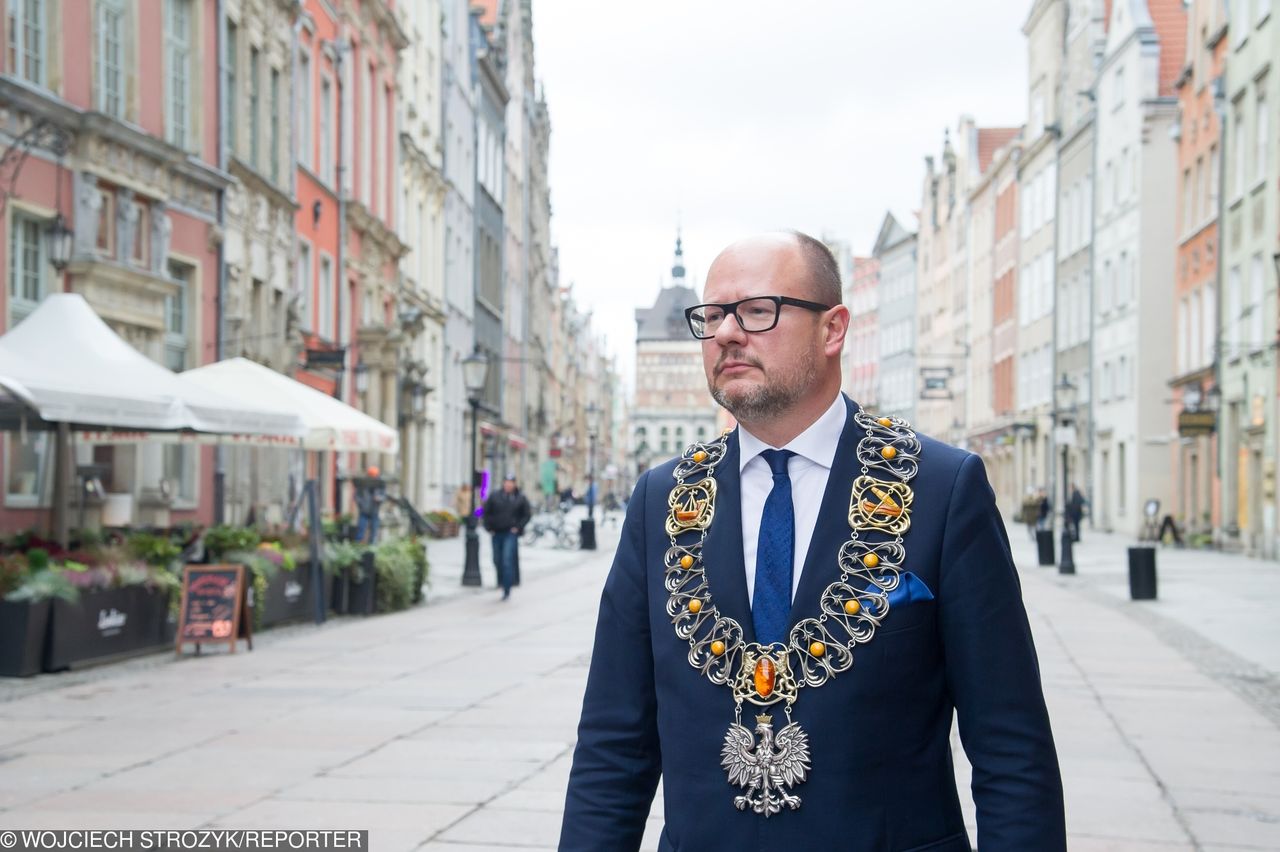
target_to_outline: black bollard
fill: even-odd
[[[1157,596],[1156,553],[1154,547],[1145,546],[1141,547],[1129,547],[1128,552],[1128,559],[1130,594],[1132,600],[1154,600]]]
[[[1072,535],[1070,529],[1064,526],[1061,536],[1061,560],[1059,563],[1059,573],[1065,575],[1074,575],[1076,572],[1073,556]]]
[[[1051,530],[1036,530],[1036,540],[1038,555],[1038,561],[1040,566],[1053,566],[1055,561],[1053,535]]]

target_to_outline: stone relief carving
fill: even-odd
[[[122,188],[117,191],[116,203],[117,245],[117,256],[123,263],[131,259],[136,238],[138,225],[141,214],[141,207],[134,199],[134,194],[132,190],[127,188]]]
[[[75,233],[74,248],[76,255],[93,255],[97,245],[100,213],[104,202],[98,188],[96,175],[89,172],[77,172],[75,178],[76,184]]]
[[[166,206],[163,202],[157,202],[152,207],[150,240],[151,244],[151,272],[158,276],[167,277],[168,271],[168,259],[172,229],[172,225]]]

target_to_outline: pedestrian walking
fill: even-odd
[[[1087,500],[1083,496],[1077,486],[1073,484],[1066,508],[1066,513],[1068,528],[1072,542],[1080,542],[1080,528]]]
[[[709,267],[703,304],[686,309],[690,332],[700,341],[710,394],[737,419],[737,428],[644,472],[636,486],[601,603],[560,838],[560,850],[637,850],[660,776],[663,783],[665,824],[657,848],[693,850],[780,848],[839,850],[924,849],[945,852],[970,849],[952,766],[950,733],[954,714],[972,770],[978,841],[982,850],[1065,850],[1062,785],[1031,634],[1004,528],[980,457],[921,435],[902,419],[869,413],[841,393],[840,358],[850,319],[836,262],[822,242],[795,232],[754,237],[726,248]]]
[[[366,471],[367,476],[357,481],[355,497],[358,515],[357,532],[356,536],[357,542],[371,544],[376,543],[379,530],[381,508],[386,499],[386,488],[380,476],[380,469],[375,466],[369,466]]]
[[[518,556],[518,540],[532,515],[531,504],[519,489],[516,477],[509,473],[504,480],[501,489],[490,494],[483,505],[483,518],[485,529],[492,534],[493,557],[499,584],[503,591],[502,598],[506,600],[515,581],[516,563]]]

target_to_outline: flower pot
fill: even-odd
[[[81,664],[168,647],[164,640],[168,618],[168,594],[141,586],[85,592],[75,604],[54,599],[50,615],[49,639],[44,657],[44,670],[49,672],[65,670]]]
[[[34,675],[40,671],[47,635],[51,601],[0,602],[0,676],[23,677]]]
[[[268,578],[264,600],[260,602],[254,600],[254,606],[262,606],[260,625],[264,628],[284,623],[307,620],[314,616],[310,567],[308,563],[301,563],[292,571],[280,569]]]

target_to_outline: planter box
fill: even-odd
[[[51,605],[49,600],[34,602],[0,602],[0,676],[27,677],[40,672],[45,648]]]
[[[362,557],[363,580],[356,581],[348,570],[344,570],[333,577],[331,604],[332,611],[337,614],[370,615],[375,611],[376,571],[374,567],[372,551],[366,551]]]
[[[291,622],[310,620],[314,618],[314,602],[312,594],[311,571],[309,563],[304,562],[297,565],[293,571],[279,570],[268,580],[263,602],[254,600],[252,606],[262,606],[260,624],[263,629],[276,625]]]
[[[48,644],[44,660],[44,670],[49,672],[65,670],[84,663],[170,647],[164,640],[168,618],[168,592],[155,592],[141,585],[86,593],[74,605],[58,599],[52,602]]]

